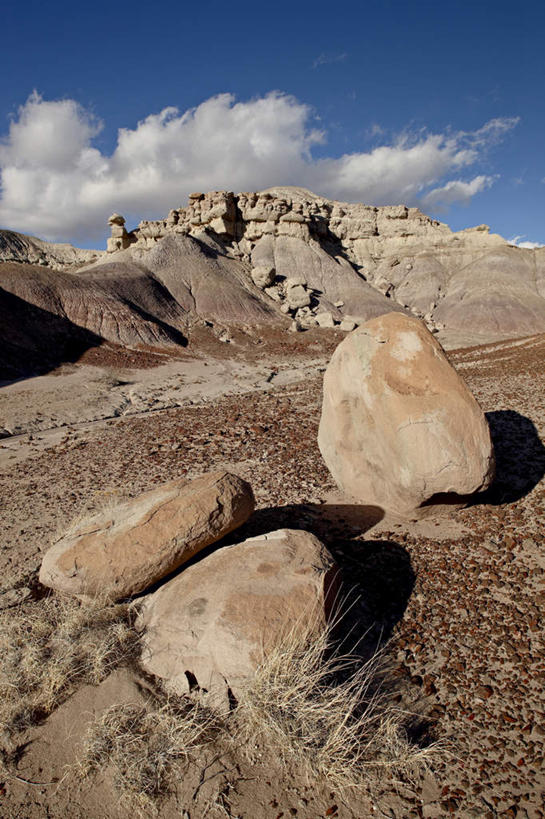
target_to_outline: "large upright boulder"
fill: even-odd
[[[145,603],[140,620],[143,636],[142,662],[146,670],[164,680],[168,689],[178,693],[188,692],[195,685],[208,692],[215,703],[221,706],[228,703],[228,690],[238,699],[242,689],[252,678],[258,665],[271,647],[288,638],[293,630],[309,628],[309,619],[318,628],[324,626],[337,594],[337,571],[331,555],[315,536],[305,531],[284,529],[221,548],[186,569],[151,595]]]
[[[488,487],[493,477],[494,457],[488,424],[480,407],[465,383],[449,363],[440,345],[420,320],[400,313],[389,313],[367,322],[343,341],[333,355],[324,377],[323,405],[318,440],[322,455],[331,473],[341,489],[362,503],[375,505],[401,516],[413,515],[425,505],[457,502],[464,503],[465,497]]]
[[[85,519],[56,542],[45,554],[39,576],[42,584],[66,593],[77,595],[100,595],[115,600],[141,592],[185,563],[201,550],[220,539],[244,523],[253,511],[255,503],[251,486],[240,477],[221,470],[192,481],[175,480]]]

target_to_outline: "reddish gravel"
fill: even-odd
[[[451,514],[460,536],[422,537],[411,524],[401,528],[379,523],[369,540],[361,523],[322,502],[334,488],[316,444],[320,405],[321,375],[300,384],[132,418],[116,419],[87,434],[68,431],[62,443],[0,472],[3,519],[0,561],[5,590],[15,585],[22,595],[34,575],[52,533],[83,508],[93,508],[122,493],[132,496],[156,484],[181,475],[193,476],[227,464],[253,484],[259,509],[238,537],[286,525],[315,530],[336,554],[348,577],[364,591],[359,615],[375,620],[376,630],[393,634],[392,653],[405,700],[424,709],[432,735],[450,741],[453,757],[422,784],[414,796],[402,789],[390,817],[545,817],[545,655],[543,641],[543,612],[545,604],[545,371],[545,336],[452,352],[450,356],[489,415],[497,453],[498,477],[494,486],[478,504]],[[239,796],[251,794],[251,781],[239,784]],[[358,808],[340,809],[339,816],[356,817]],[[380,520],[370,512],[369,525]]]

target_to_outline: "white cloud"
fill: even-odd
[[[348,54],[344,52],[342,53],[326,53],[322,52],[312,63],[312,68],[315,69],[323,65],[327,65],[340,62],[344,62],[347,58]]]
[[[325,133],[313,127],[312,109],[291,96],[275,92],[241,103],[229,94],[218,95],[183,113],[172,107],[147,117],[134,128],[119,129],[115,151],[109,156],[93,146],[102,124],[73,100],[47,101],[34,93],[22,107],[0,144],[1,197],[0,202],[0,225],[54,239],[97,240],[104,236],[107,217],[114,209],[133,219],[159,217],[185,202],[191,190],[258,190],[275,185],[298,184],[332,198],[374,204],[463,202],[491,184],[491,176],[477,176],[469,182],[453,179],[440,186],[443,179],[476,163],[493,143],[517,123],[514,118],[494,119],[475,132],[462,132],[405,134],[368,152],[358,152],[335,158],[313,159],[312,147],[325,141]]]
[[[440,187],[434,188],[423,196],[421,200],[424,207],[435,208],[443,208],[455,203],[466,205],[470,202],[473,196],[491,187],[496,177],[479,175],[468,182],[460,180],[450,180]]]
[[[520,122],[520,117],[503,117],[490,120],[479,129],[473,132],[466,132],[465,135],[474,145],[483,147],[498,143],[503,137],[503,136]]]
[[[377,137],[385,135],[385,129],[377,123],[373,123],[366,131],[366,136],[371,139]]]
[[[514,245],[521,248],[531,249],[535,249],[545,247],[542,243],[530,241],[522,241],[525,237],[525,235],[518,235],[509,240],[509,244]]]

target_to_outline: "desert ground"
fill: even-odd
[[[542,612],[545,601],[544,521],[545,517],[545,335],[449,350],[449,358],[488,414],[496,453],[497,473],[493,487],[469,507],[419,521],[399,521],[372,507],[359,507],[337,491],[317,447],[323,373],[333,350],[342,339],[341,331],[316,329],[299,334],[263,331],[175,357],[149,350],[130,353],[107,343],[88,351],[79,362],[61,365],[46,375],[2,384],[0,396],[0,488],[2,508],[0,605],[3,618],[40,618],[52,599],[36,578],[42,557],[55,536],[76,517],[177,477],[191,478],[224,467],[251,482],[257,501],[256,512],[230,542],[283,527],[310,530],[326,544],[341,567],[345,584],[357,590],[356,619],[368,645],[385,646],[391,699],[415,717],[413,742],[424,747],[439,741],[438,751],[415,776],[391,780],[386,773],[371,792],[339,793],[327,778],[311,781],[303,760],[287,765],[257,739],[233,750],[221,729],[188,760],[180,760],[169,789],[159,800],[140,808],[123,799],[111,765],[85,772],[77,765],[86,728],[116,702],[143,706],[154,686],[139,667],[137,654],[95,685],[77,681],[67,687],[56,708],[14,736],[3,731],[0,776],[0,813],[6,817],[120,817],[139,809],[144,816],[194,817],[367,817],[544,817],[545,669]]]

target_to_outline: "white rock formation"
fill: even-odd
[[[490,234],[486,225],[455,233],[442,223],[403,205],[380,207],[331,201],[300,188],[280,187],[257,193],[212,192],[191,194],[188,206],[171,210],[166,220],[142,222],[132,233],[135,257],[143,261],[142,253],[170,234],[188,234],[200,239],[208,233],[218,242],[226,256],[240,261],[248,272],[274,268],[277,280],[265,284],[263,291],[272,302],[286,299],[291,310],[310,305],[315,313],[330,312],[337,322],[349,314],[360,322],[392,310],[405,310],[425,320],[430,329],[439,330],[444,326],[457,333],[480,333],[492,337],[539,332],[545,328],[545,253],[513,247],[499,236]]]
[[[107,242],[107,252],[110,253],[128,248],[135,240],[134,235],[127,232],[125,228],[125,218],[118,213],[114,213],[109,218],[108,223],[111,229],[111,236]]]
[[[13,262],[43,266],[56,270],[62,270],[68,267],[91,263],[105,255],[104,251],[80,249],[67,243],[52,243],[33,237],[7,230],[0,230],[0,263]]]
[[[329,312],[324,312],[316,314],[316,321],[319,326],[323,328],[334,328],[335,324],[332,314]]]
[[[266,289],[271,287],[275,281],[276,275],[274,267],[266,266],[259,266],[252,269],[251,273],[251,277],[254,283],[261,289]]]

